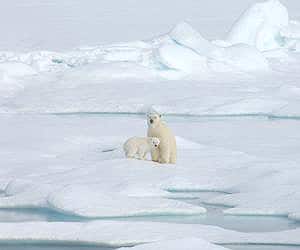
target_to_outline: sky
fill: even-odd
[[[243,11],[252,3],[258,1],[250,0],[228,0],[224,1],[216,0],[150,0],[85,0],[83,5],[80,0],[11,0],[1,2],[0,28],[1,32],[0,50],[28,51],[33,50],[66,50],[87,45],[106,44],[152,38],[157,35],[168,32],[175,24],[183,20],[187,21],[209,39],[222,39],[233,23]],[[288,7],[292,18],[299,18],[300,0],[282,0],[281,2]]]

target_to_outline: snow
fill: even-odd
[[[25,64],[21,63],[0,63],[0,71],[3,72],[12,77],[20,77],[24,76],[33,75],[37,73],[29,66]]]
[[[267,71],[269,68],[268,62],[264,56],[258,50],[253,47],[243,44],[239,44],[231,46],[225,48],[221,48],[213,52],[212,60],[217,61],[217,64],[222,63],[238,71],[240,70],[245,72],[258,71]],[[214,69],[218,72],[218,67]]]
[[[288,9],[278,0],[267,0],[267,1],[256,3],[249,7],[237,20],[232,27],[223,43],[226,46],[234,44],[239,44],[241,43],[256,47],[259,51],[266,51],[275,50],[279,48],[286,48],[294,50],[299,38],[299,22],[295,20],[290,20]]]
[[[300,39],[300,22],[298,21],[290,21],[288,25],[289,26],[286,26],[280,30],[281,35],[284,37],[292,39]]]
[[[197,31],[189,24],[185,22],[183,22],[178,24],[170,31],[169,36],[177,43],[183,46],[191,49],[200,55],[205,56],[209,56],[216,48],[211,42],[207,40]]]
[[[111,117],[107,116],[81,118],[76,116],[12,115],[5,116],[1,115],[2,139],[7,144],[0,149],[3,156],[1,166],[9,165],[11,169],[1,169],[2,185],[5,196],[0,199],[0,208],[31,207],[48,208],[65,213],[90,218],[166,215],[191,215],[206,212],[201,207],[167,199],[173,197],[169,191],[196,191],[206,190],[227,192],[216,197],[206,200],[207,203],[234,206],[225,210],[225,214],[251,214],[288,216],[299,212],[299,198],[298,181],[300,173],[297,168],[298,158],[290,154],[297,148],[293,140],[286,143],[294,146],[283,151],[278,145],[278,150],[266,155],[257,153],[268,147],[267,152],[279,143],[275,141],[269,144],[262,144],[261,149],[255,151],[255,139],[251,151],[247,152],[240,151],[236,148],[231,150],[197,143],[198,138],[206,138],[199,130],[199,123],[195,122],[190,125],[186,122],[171,123],[178,135],[179,159],[178,164],[165,166],[149,161],[130,160],[125,159],[121,147],[124,141],[132,135],[132,131],[136,131],[137,135],[144,135],[146,130],[144,119],[122,116]],[[267,132],[271,123],[261,128],[260,138]],[[31,145],[24,151],[24,147],[30,139]],[[37,133],[33,136],[33,131],[48,131]],[[85,127],[78,136],[78,129]],[[280,152],[283,157],[274,158]],[[271,137],[276,130],[268,132]],[[232,136],[224,140],[235,140]],[[295,129],[290,130],[291,136]],[[203,131],[210,131],[206,127]],[[224,123],[221,123],[224,132]],[[244,144],[238,142],[243,148]],[[215,134],[214,129],[210,132]]]
[[[176,44],[167,44],[162,46],[158,49],[157,54],[159,62],[167,67],[167,68],[175,70],[180,70],[187,74],[201,74],[203,72],[209,71],[208,70],[207,60],[206,57],[200,56],[193,51],[187,48],[179,46]]]
[[[7,223],[1,223],[0,232],[0,240],[19,242],[49,242],[49,240],[62,243],[91,244],[101,245],[114,247],[131,246],[146,243],[157,242],[163,244],[168,244],[164,241],[169,241],[170,245],[173,240],[196,238],[203,239],[201,244],[212,249],[224,249],[205,242],[206,241],[221,244],[237,244],[241,243],[248,244],[299,244],[299,230],[294,230],[272,233],[242,233],[226,230],[216,227],[200,225],[180,225],[180,227],[172,227],[167,223],[133,222],[98,221],[94,222],[86,222],[82,223],[74,222],[67,223],[59,222],[54,222],[50,223],[46,222]],[[32,228],[36,228],[38,230],[33,232]]]
[[[226,248],[219,246],[214,245],[208,242],[198,238],[187,238],[183,239],[165,241],[161,241],[157,243],[153,243],[140,245],[132,248],[135,250],[147,250],[166,249],[171,249],[175,250],[178,249],[182,249],[182,246],[185,246],[185,249],[188,250],[199,249],[201,246],[201,249],[206,250],[212,250],[214,249],[219,250],[217,249],[222,250],[226,249]]]
[[[269,31],[260,31],[257,43],[242,41],[229,42],[220,40],[212,41],[208,39],[188,22],[178,22],[170,31],[146,40],[135,40],[131,42],[119,42],[114,44],[82,46],[61,51],[42,50],[22,51],[2,51],[0,57],[1,65],[0,109],[1,113],[57,113],[80,112],[116,112],[139,113],[153,105],[161,112],[170,114],[209,115],[236,115],[263,114],[267,116],[299,116],[298,101],[299,95],[292,90],[299,76],[298,66],[300,58],[295,51],[298,47],[298,22],[288,19],[286,13],[287,9],[277,0],[253,4],[238,20],[229,34],[235,34],[235,30],[244,32],[237,36],[249,34],[251,30],[257,35],[257,27],[249,25],[256,20],[265,27],[274,26],[284,42],[275,46]],[[258,44],[265,45],[270,42],[271,46],[262,50]],[[286,91],[282,91],[283,85]],[[148,93],[156,93],[155,96]],[[170,93],[167,97],[164,93]]]
[[[77,70],[79,75],[85,73],[93,79],[134,78],[145,78],[145,73],[148,78],[169,78],[170,69],[180,71],[172,78],[179,79],[189,76],[199,77],[199,75],[209,75],[215,68],[207,66],[207,59],[212,59],[217,62],[226,64],[229,70],[267,70],[267,62],[259,52],[252,48],[245,46],[233,46],[229,48],[222,48],[214,45],[203,37],[187,23],[180,23],[174,29],[169,32],[167,36],[162,35],[147,42],[142,41],[111,45],[80,48],[75,50],[66,52],[36,51],[23,53],[3,52],[1,55],[0,60],[4,62],[11,63],[16,61],[28,68],[32,68],[38,72],[52,72],[57,74],[63,72]],[[243,56],[243,62],[239,56],[241,53]],[[96,72],[91,74],[91,70]]]
[[[116,80],[125,78],[130,80],[131,79],[142,79],[145,77],[148,79],[156,79],[157,77],[155,73],[143,66],[132,62],[118,62],[104,63],[101,61],[95,61],[97,62],[80,67],[80,68],[70,72],[70,73],[66,74],[66,80],[72,81],[74,79],[78,79],[85,78],[81,80],[87,80],[91,79],[92,81],[99,80]]]
[[[203,208],[194,206],[180,202],[159,198],[127,197],[123,195],[119,195],[114,193],[106,193],[100,192],[96,185],[95,188],[79,185],[65,188],[59,192],[59,194],[54,193],[47,198],[47,202],[51,208],[68,214],[72,214],[90,218],[101,217],[103,218],[108,217],[118,217],[141,216],[166,215],[186,215],[201,214],[207,211]]]
[[[295,49],[298,53],[300,50],[300,41],[298,41],[295,46]]]
[[[204,250],[214,250],[212,249],[220,250],[224,250],[225,248],[223,247],[214,245],[208,242],[198,238],[186,238],[182,239],[165,241],[162,241],[157,243],[153,243],[140,245],[132,248],[135,250],[149,250],[164,249],[168,250],[169,249],[175,250],[178,249],[182,249],[182,246],[185,246],[185,249],[188,250],[198,249],[200,248]]]
[[[280,36],[280,30],[288,25],[289,19],[288,11],[286,7],[281,4],[279,0],[268,0],[261,3],[256,3],[243,13],[241,17],[238,19],[231,29],[227,37],[227,41],[232,44],[244,43],[255,47],[262,51],[266,50],[270,50],[278,48],[282,46],[282,39]]]
[[[234,216],[280,216],[296,224],[300,219],[299,161],[299,131],[300,104],[299,67],[300,61],[299,2],[294,0],[269,0],[258,3],[254,0],[202,1],[143,1],[101,2],[92,0],[87,4],[53,0],[19,2],[13,0],[2,5],[0,53],[0,208],[10,211],[28,208],[50,211],[76,218],[79,222],[54,222],[0,223],[0,241],[41,242],[55,241],[113,246],[118,247],[140,245],[133,247],[139,249],[176,249],[186,245],[192,249],[225,249],[214,244],[299,244],[299,229],[275,232],[247,233],[232,231],[219,227],[179,223],[144,222],[156,216],[158,221],[163,217],[205,216],[207,204],[220,205],[225,219]],[[143,114],[151,107],[160,112],[175,132],[178,146],[178,163],[174,165],[162,165],[153,162],[125,159],[121,146],[130,136],[145,136],[147,126]],[[197,191],[215,192],[213,196],[204,197],[199,202],[189,203],[186,198],[197,198]],[[227,34],[226,31],[240,13],[246,9]],[[176,7],[170,13],[170,5]]]
[[[2,97],[6,98],[14,95],[16,92],[21,91],[24,89],[24,85],[20,82],[22,78],[35,75],[37,72],[31,67],[23,63],[13,62],[2,62],[4,63],[0,63],[0,79],[1,83],[0,88],[0,93]]]

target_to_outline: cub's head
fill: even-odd
[[[154,137],[150,137],[148,138],[149,142],[150,143],[152,148],[157,148],[160,142],[159,138]]]
[[[148,126],[154,128],[160,123],[161,119],[161,115],[157,113],[149,113],[147,116],[147,122]]]

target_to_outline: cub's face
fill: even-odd
[[[147,123],[149,127],[153,127],[153,128],[157,126],[160,123],[161,115],[157,114],[148,114],[147,117]]]
[[[152,138],[151,136],[150,141],[152,148],[157,148],[160,142],[159,138],[153,137]]]

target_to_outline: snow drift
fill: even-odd
[[[235,23],[224,41],[211,42],[186,22],[179,23],[168,33],[146,41],[136,41],[102,46],[84,47],[74,50],[62,52],[42,51],[35,51],[23,53],[7,52],[0,52],[0,63],[14,63],[18,68],[17,72],[21,72],[20,65],[23,64],[23,74],[26,66],[27,74],[31,71],[40,73],[44,72],[61,73],[68,71],[73,71],[87,65],[96,63],[94,67],[102,70],[94,69],[96,77],[105,79],[116,75],[120,78],[146,78],[153,78],[181,79],[187,76],[204,76],[221,71],[239,71],[243,72],[264,71],[268,69],[268,62],[259,51],[267,51],[282,48],[297,50],[299,46],[300,30],[299,22],[290,20],[286,7],[277,0],[269,0],[251,5]],[[0,66],[0,71],[11,72],[9,68]]]
[[[182,114],[236,114],[297,115],[298,93],[291,90],[287,93],[282,93],[273,78],[292,81],[297,80],[299,57],[294,51],[300,48],[300,33],[299,22],[290,20],[286,8],[277,0],[269,0],[251,6],[236,22],[225,40],[210,41],[187,22],[180,22],[167,33],[148,40],[127,42],[107,45],[87,46],[72,50],[59,52],[49,51],[30,51],[22,53],[7,51],[0,52],[0,112],[137,112],[141,112],[143,107],[155,104],[162,112]],[[205,79],[207,84],[188,84],[188,81]],[[167,99],[162,94],[172,90],[172,94]],[[214,79],[222,82],[226,79],[226,84],[216,85]],[[231,82],[233,78],[239,82],[239,86]],[[157,94],[154,98],[149,96],[149,92]],[[174,83],[179,91],[174,91]],[[264,77],[255,79],[258,75]]]

